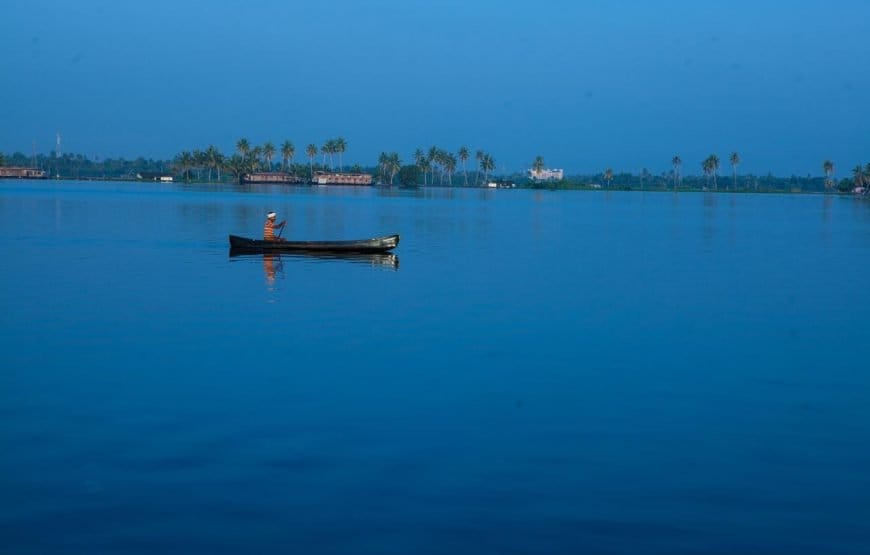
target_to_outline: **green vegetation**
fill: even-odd
[[[28,155],[18,152],[10,154],[0,153],[0,166],[39,167],[52,177],[67,179],[135,180],[141,176],[170,175],[184,182],[221,182],[238,181],[243,174],[261,171],[283,171],[307,180],[317,171],[344,171],[343,155],[347,150],[347,141],[340,137],[328,140],[322,145],[308,144],[304,151],[308,163],[295,162],[296,148],[290,140],[283,141],[279,151],[271,141],[253,146],[245,137],[237,140],[234,153],[226,155],[212,144],[203,150],[183,151],[170,160],[92,158],[79,154],[67,153],[58,157],[55,153]],[[467,169],[472,151],[464,144],[454,153],[434,145],[427,150],[415,149],[412,163],[404,165],[398,152],[382,152],[375,166],[366,167],[355,164],[350,171],[375,175],[377,184],[414,186],[479,187],[486,186],[496,168],[494,156],[481,149],[475,150],[476,169],[471,177]],[[636,173],[617,172],[608,166],[602,173],[570,175],[561,180],[543,181],[532,179],[529,172],[496,176],[499,182],[524,187],[555,189],[663,190],[678,191],[718,190],[720,159],[714,152],[700,163],[701,174],[684,176],[682,171],[683,159],[677,154],[670,161],[671,170],[655,175],[645,168]],[[870,187],[870,164],[856,166],[842,180],[835,179],[836,167],[833,161],[825,160],[819,165],[824,175],[779,177],[771,175],[738,174],[742,159],[736,151],[728,157],[732,175],[724,189],[739,192],[866,192]],[[545,169],[544,156],[537,154],[530,167],[536,171]],[[461,169],[462,179],[453,179]]]

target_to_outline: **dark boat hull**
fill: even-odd
[[[271,241],[257,240],[238,236],[230,235],[229,238],[231,249],[238,252],[313,252],[336,253],[380,253],[387,252],[395,248],[399,242],[399,234],[363,240],[335,241]]]

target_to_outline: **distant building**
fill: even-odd
[[[316,171],[312,178],[312,183],[322,185],[336,184],[341,185],[372,185],[372,175],[364,173],[348,173],[328,172]]]
[[[10,166],[8,167],[0,167],[0,178],[38,179],[42,179],[46,177],[46,172],[37,168],[16,167]]]
[[[531,169],[528,171],[531,178],[538,181],[560,180],[564,179],[564,169],[543,169],[539,170]]]
[[[169,174],[162,172],[141,172],[136,174],[136,178],[139,180],[151,181],[166,182],[173,182],[174,180],[173,176]]]

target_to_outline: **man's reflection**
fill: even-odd
[[[283,264],[280,257],[273,254],[263,254],[263,268],[266,282],[268,286],[273,286],[276,278],[276,272],[279,271],[283,272]],[[275,258],[277,258],[277,268],[276,270]]]

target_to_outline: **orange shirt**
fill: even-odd
[[[264,240],[275,240],[274,226],[274,222],[268,218],[265,222],[263,232]]]

